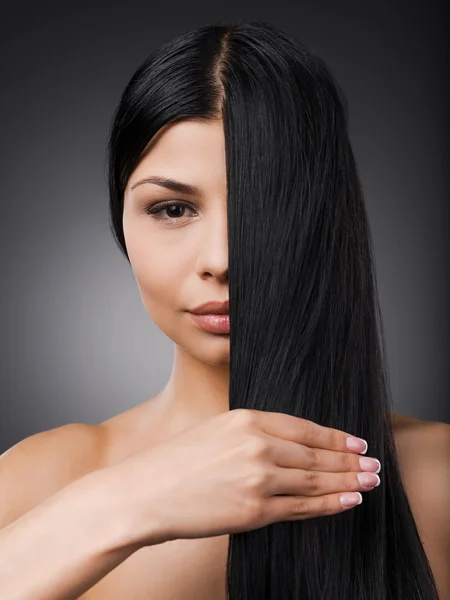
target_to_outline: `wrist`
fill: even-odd
[[[86,491],[86,498],[91,504],[91,513],[95,515],[99,534],[105,541],[106,545],[105,549],[110,551],[126,549],[135,551],[143,547],[163,543],[169,539],[155,513],[150,523],[147,516],[152,512],[146,507],[144,520],[141,514],[141,510],[136,505],[136,494],[132,493],[121,476],[121,470],[114,467],[108,467],[90,473],[79,481]]]
[[[93,538],[98,551],[104,553],[128,549],[132,550],[133,544],[130,535],[129,519],[126,508],[116,490],[117,486],[108,469],[101,469],[90,473],[73,482],[70,487],[74,488],[74,501],[76,505],[74,509],[78,514],[82,511],[84,516],[83,523],[86,530],[86,534]]]

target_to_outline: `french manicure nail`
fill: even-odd
[[[349,450],[356,451],[361,454],[366,454],[368,447],[367,441],[363,439],[352,436],[348,436],[346,439],[346,445]]]

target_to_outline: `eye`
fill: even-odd
[[[167,201],[160,203],[154,203],[145,207],[144,211],[151,216],[152,219],[159,221],[163,221],[175,223],[177,221],[186,218],[183,212],[187,209],[195,213],[194,209],[190,207],[188,203],[180,201]],[[163,211],[168,211],[169,214],[162,215]]]

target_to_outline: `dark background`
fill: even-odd
[[[271,5],[258,2],[152,4],[148,2],[49,4],[28,1],[1,5],[0,67],[1,187],[1,356],[0,453],[30,434],[71,422],[100,422],[152,397],[164,386],[170,374],[174,345],[153,323],[142,306],[130,267],[115,245],[109,230],[107,188],[104,174],[107,133],[112,113],[130,76],[147,55],[165,41],[204,24],[241,18],[261,19],[277,25],[311,46],[327,63],[342,86],[349,100],[351,138],[363,185],[375,249],[380,301],[385,326],[389,369],[396,411],[421,419],[450,422],[448,307],[449,186],[447,21],[444,2],[277,2]]]

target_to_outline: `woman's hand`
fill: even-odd
[[[133,456],[110,468],[118,482],[118,493],[126,495],[126,505],[130,515],[132,542],[143,545],[182,538],[200,538],[253,530],[275,522],[305,519],[339,513],[347,509],[341,503],[341,497],[351,493],[371,490],[380,480],[372,473],[363,475],[374,481],[366,488],[358,479],[358,474],[364,470],[379,471],[379,464],[372,467],[360,464],[360,458],[367,463],[372,460],[356,455],[366,450],[362,447],[351,450],[346,446],[347,433],[320,425],[311,421],[281,413],[242,409],[235,409],[218,415],[183,431],[163,442]],[[357,497],[351,507],[363,499],[360,494],[349,494]]]

